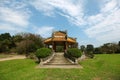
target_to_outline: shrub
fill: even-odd
[[[86,56],[88,56],[90,58],[94,58],[94,55],[92,51],[91,52],[87,52]]]
[[[32,59],[36,60],[34,59],[36,59],[35,53],[30,53],[27,58]]]
[[[67,54],[73,57],[78,58],[80,57],[82,52],[80,50],[76,48],[70,48],[67,50]]]
[[[36,53],[37,54],[35,54],[39,61],[40,63],[40,58],[44,58],[48,56],[52,53],[50,49],[46,48],[41,48],[37,50]]]

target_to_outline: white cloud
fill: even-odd
[[[44,12],[45,15],[50,16],[54,14],[53,9],[54,11],[54,7],[49,4],[49,1],[51,0],[33,0],[35,1],[30,1],[30,4],[34,6],[36,10],[41,11],[39,12]]]
[[[120,4],[120,0],[99,0],[98,3],[99,1],[100,10],[97,11],[100,13],[93,15],[91,13],[91,16],[89,15],[86,16],[86,13],[84,13],[86,8],[84,8],[85,6],[85,0],[29,0],[31,5],[37,10],[45,15],[50,17],[51,16],[54,18],[56,18],[52,16],[57,16],[54,14],[58,14],[65,17],[70,23],[75,25],[79,27],[89,25],[85,28],[80,28],[86,33],[88,37],[96,40],[99,42],[115,41],[120,40]],[[0,0],[0,30],[12,31],[24,30],[28,28],[28,26],[30,23],[29,21],[31,14],[30,10],[28,10],[28,3],[22,2],[23,1],[9,0]],[[54,28],[55,27],[46,26],[42,26],[44,27],[34,27],[34,32],[41,34],[44,38],[45,37],[51,36],[51,33]],[[31,24],[33,25],[32,22]],[[88,12],[87,14],[89,14]]]
[[[85,28],[82,28],[83,30],[87,35],[87,36],[96,40],[99,42],[116,41],[120,39],[120,37],[117,35],[120,35],[120,27],[119,29],[120,21],[120,0],[104,0],[98,1],[99,3],[100,10],[98,10],[99,12],[98,14],[90,16],[86,16],[85,13],[84,14],[86,8],[84,8],[86,3],[85,2],[84,0],[75,0],[77,1],[71,0],[37,0],[31,4],[38,10],[48,16],[52,16],[56,14],[58,14],[67,18],[70,23],[75,24],[75,25],[80,27],[84,25],[89,25]],[[41,4],[41,8],[40,6]],[[89,6],[89,3],[88,4]]]
[[[89,37],[97,39],[99,41],[104,43],[105,42],[117,41],[120,40],[120,35],[119,37],[120,33],[120,6],[119,6],[120,4],[118,4],[118,0],[110,0],[106,2],[105,3],[103,6],[102,8],[101,6],[101,12],[99,14],[92,16],[91,15],[88,19],[88,21],[91,27],[90,27],[84,31],[86,32],[86,33]]]
[[[28,21],[29,17],[30,16],[26,16],[28,15],[24,13],[24,12],[11,9],[12,8],[0,7],[0,20],[3,21],[12,23],[17,25],[26,27],[29,23]]]
[[[8,32],[12,34],[13,34],[25,31],[24,29],[20,27],[16,27],[16,26],[5,23],[0,23],[0,30],[3,32]]]
[[[15,31],[15,27],[12,27],[6,24],[0,24],[0,30],[7,31]]]
[[[120,0],[110,0],[104,3],[106,4],[102,7],[101,12],[110,12],[116,9],[117,8],[119,8],[116,6],[120,6],[119,5],[118,1]]]
[[[44,14],[48,16],[52,16],[56,14],[56,13],[62,16],[65,15],[67,15],[63,17],[66,17],[70,22],[70,23],[74,24],[78,26],[85,24],[85,21],[83,19],[84,14],[83,13],[83,0],[79,0],[75,1],[71,0],[34,0],[36,1],[31,1],[31,3],[36,9],[37,10],[44,13]]]
[[[41,27],[34,27],[34,31],[38,34],[42,35],[40,36],[47,38],[45,37],[50,37],[52,32],[54,28],[55,27],[47,26],[43,26]]]
[[[22,31],[25,31],[25,28],[26,30],[29,24],[29,19],[31,15],[31,13],[29,9],[28,11],[27,4],[21,1],[11,0],[3,0],[1,1],[0,2],[0,30],[6,32],[10,32],[14,33]]]

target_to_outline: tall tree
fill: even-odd
[[[101,51],[104,53],[110,54],[111,53],[115,53],[117,51],[118,47],[119,46],[115,43],[106,43],[102,46],[101,47]]]
[[[10,34],[8,33],[4,33],[0,35],[0,52],[6,52],[10,51],[10,50],[14,45],[14,43]]]
[[[82,52],[85,51],[85,46],[83,45],[81,45],[80,48]]]
[[[39,48],[43,47],[44,46],[43,42],[43,38],[39,35],[37,35],[30,33],[21,33],[16,35],[18,36],[16,37],[15,38],[17,42],[18,40],[17,45],[17,49],[18,53],[24,53],[28,54],[30,52],[34,52]],[[19,43],[19,41],[20,41],[20,42]],[[22,50],[21,51],[21,49],[22,49]]]
[[[101,49],[100,51],[100,47],[98,47],[94,49],[94,54],[102,54]]]
[[[120,40],[118,43],[119,47],[120,45]]]
[[[94,49],[93,45],[89,44],[89,46],[88,44],[86,49],[89,53],[89,51],[93,51]]]
[[[88,57],[93,58],[94,56],[93,52],[94,50],[94,46],[92,44],[88,44],[90,45],[87,45],[86,49],[87,55]]]

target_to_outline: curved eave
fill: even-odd
[[[52,38],[47,38],[49,39],[44,40],[44,43],[48,43],[52,42]]]
[[[74,43],[76,43],[76,40],[69,38],[67,38],[67,42]]]
[[[61,39],[52,40],[52,38],[49,38],[45,40],[44,41],[45,44],[50,44],[54,41],[66,41],[70,43],[76,43],[76,40],[68,37],[67,40],[59,40]]]

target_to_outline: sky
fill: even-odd
[[[10,34],[14,35],[21,32],[28,32],[36,34],[40,34],[41,36],[45,38],[50,37],[52,32],[55,31],[59,31],[59,30],[63,31],[67,30],[68,36],[72,37],[77,38],[77,42],[81,45],[93,44],[95,47],[100,46],[105,43],[112,42],[116,42],[120,41],[120,0],[0,0],[0,34],[3,33],[9,32]]]

